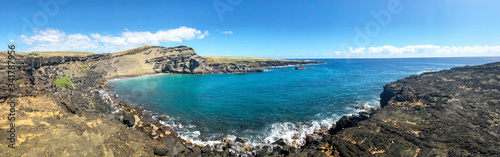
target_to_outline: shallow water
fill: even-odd
[[[107,83],[117,88],[111,94],[116,94],[130,102],[158,115],[167,115],[170,120],[163,123],[174,127],[181,136],[197,143],[204,141],[219,141],[226,136],[230,138],[241,137],[249,140],[252,145],[274,142],[275,138],[283,138],[291,140],[295,136],[302,137],[323,125],[328,127],[343,115],[355,113],[355,107],[364,105],[379,106],[379,97],[384,85],[393,81],[424,72],[441,70],[459,66],[476,65],[499,61],[500,57],[490,57],[486,58],[423,58],[401,59],[317,59],[327,64],[315,65],[306,65],[306,70],[296,70],[292,67],[272,68],[267,72],[243,74],[180,75],[158,75],[129,79],[117,80]]]

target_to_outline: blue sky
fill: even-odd
[[[23,0],[6,0],[0,7],[2,25],[0,25],[0,42],[4,44],[16,44],[18,51],[37,51],[60,50],[103,52],[114,52],[145,45],[175,46],[184,45],[192,47],[201,55],[252,56],[282,58],[361,58],[470,56],[500,56],[500,1],[494,0],[473,1],[465,0],[381,0],[374,1],[362,0],[190,0],[147,1],[117,0],[106,1],[48,0],[33,1]],[[38,2],[52,4],[46,7]],[[26,27],[32,24],[35,27]]]

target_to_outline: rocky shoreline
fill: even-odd
[[[196,145],[178,137],[172,129],[161,124],[159,120],[166,118],[153,115],[123,101],[118,96],[104,94],[98,91],[108,91],[114,89],[106,84],[107,79],[158,73],[189,74],[234,73],[260,72],[269,67],[312,64],[321,64],[320,62],[290,61],[276,61],[224,64],[210,64],[203,58],[197,55],[192,48],[183,46],[170,48],[154,46],[139,48],[116,54],[94,55],[83,57],[34,57],[17,55],[18,78],[14,81],[19,85],[17,98],[32,100],[19,106],[19,114],[24,116],[19,125],[19,130],[24,131],[19,138],[18,150],[10,151],[6,148],[0,148],[2,154],[14,156],[27,155],[56,154],[63,151],[70,156],[161,156],[353,156],[492,156],[500,154],[499,148],[500,116],[500,84],[500,63],[494,63],[481,66],[463,67],[411,76],[386,85],[381,95],[381,109],[371,108],[352,116],[344,116],[329,128],[324,128],[306,137],[304,145],[297,147],[287,145],[286,141],[280,140],[272,144],[251,147],[245,144],[245,138],[232,141],[224,138],[219,145]],[[49,130],[64,130],[64,125],[71,137],[64,146],[46,146],[53,140],[63,136],[69,136],[49,132]],[[73,143],[84,141],[88,136],[98,140],[87,147],[80,147]],[[68,77],[72,86],[62,87],[56,82]],[[35,110],[31,106],[54,106],[51,112],[40,109]],[[1,84],[6,84],[5,66],[1,65]],[[7,136],[5,129],[1,128],[0,136]],[[6,99],[6,92],[2,91],[0,99]],[[98,123],[105,127],[97,127]]]

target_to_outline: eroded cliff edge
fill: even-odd
[[[252,64],[240,63],[209,63],[206,58],[199,56],[192,48],[184,46],[173,47],[151,46],[146,46],[105,56],[101,59],[92,63],[96,65],[97,69],[95,70],[106,71],[107,75],[105,76],[108,78],[128,76],[138,76],[146,74],[163,73],[186,74],[201,74],[224,73],[238,73],[261,72],[266,68],[277,66],[297,65],[308,64],[320,64],[322,62],[294,60],[273,60],[252,62]]]

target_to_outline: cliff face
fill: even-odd
[[[329,154],[344,156],[366,156],[370,155],[381,156],[496,156],[500,155],[500,94],[500,63],[493,63],[480,66],[473,66],[454,68],[448,70],[427,73],[402,79],[384,86],[384,90],[381,96],[381,104],[383,108],[370,115],[362,114],[351,117],[343,117],[330,131],[331,135],[326,135],[314,142],[306,144],[305,150],[320,150],[324,148],[331,150]]]
[[[154,64],[153,71],[160,73],[172,73],[195,74],[204,74],[212,72],[209,66],[208,68],[207,60],[196,54],[194,50],[191,48],[183,46],[178,47],[170,48],[158,47],[154,47],[159,50],[149,50],[149,52],[145,52],[146,55],[151,55],[151,53],[156,53],[155,56],[162,56],[160,57],[153,58],[145,61],[147,63]]]
[[[90,63],[96,66],[98,71],[107,71],[107,77],[134,76],[157,73],[193,74],[229,73],[263,72],[266,67],[293,65],[300,64],[317,64],[321,62],[292,61],[294,60],[270,61],[266,61],[252,62],[251,65],[245,62],[241,62],[226,64],[211,64],[204,58],[198,55],[192,48],[184,46],[172,47],[148,46],[106,56],[97,61]]]
[[[211,73],[211,70],[208,66],[205,59],[196,54],[193,49],[185,46],[173,47],[149,46],[147,47],[143,47],[121,53],[116,53],[95,62],[89,63],[97,67],[96,71],[104,71],[107,73],[106,77],[137,76],[146,74],[163,73],[192,74],[204,74]]]

